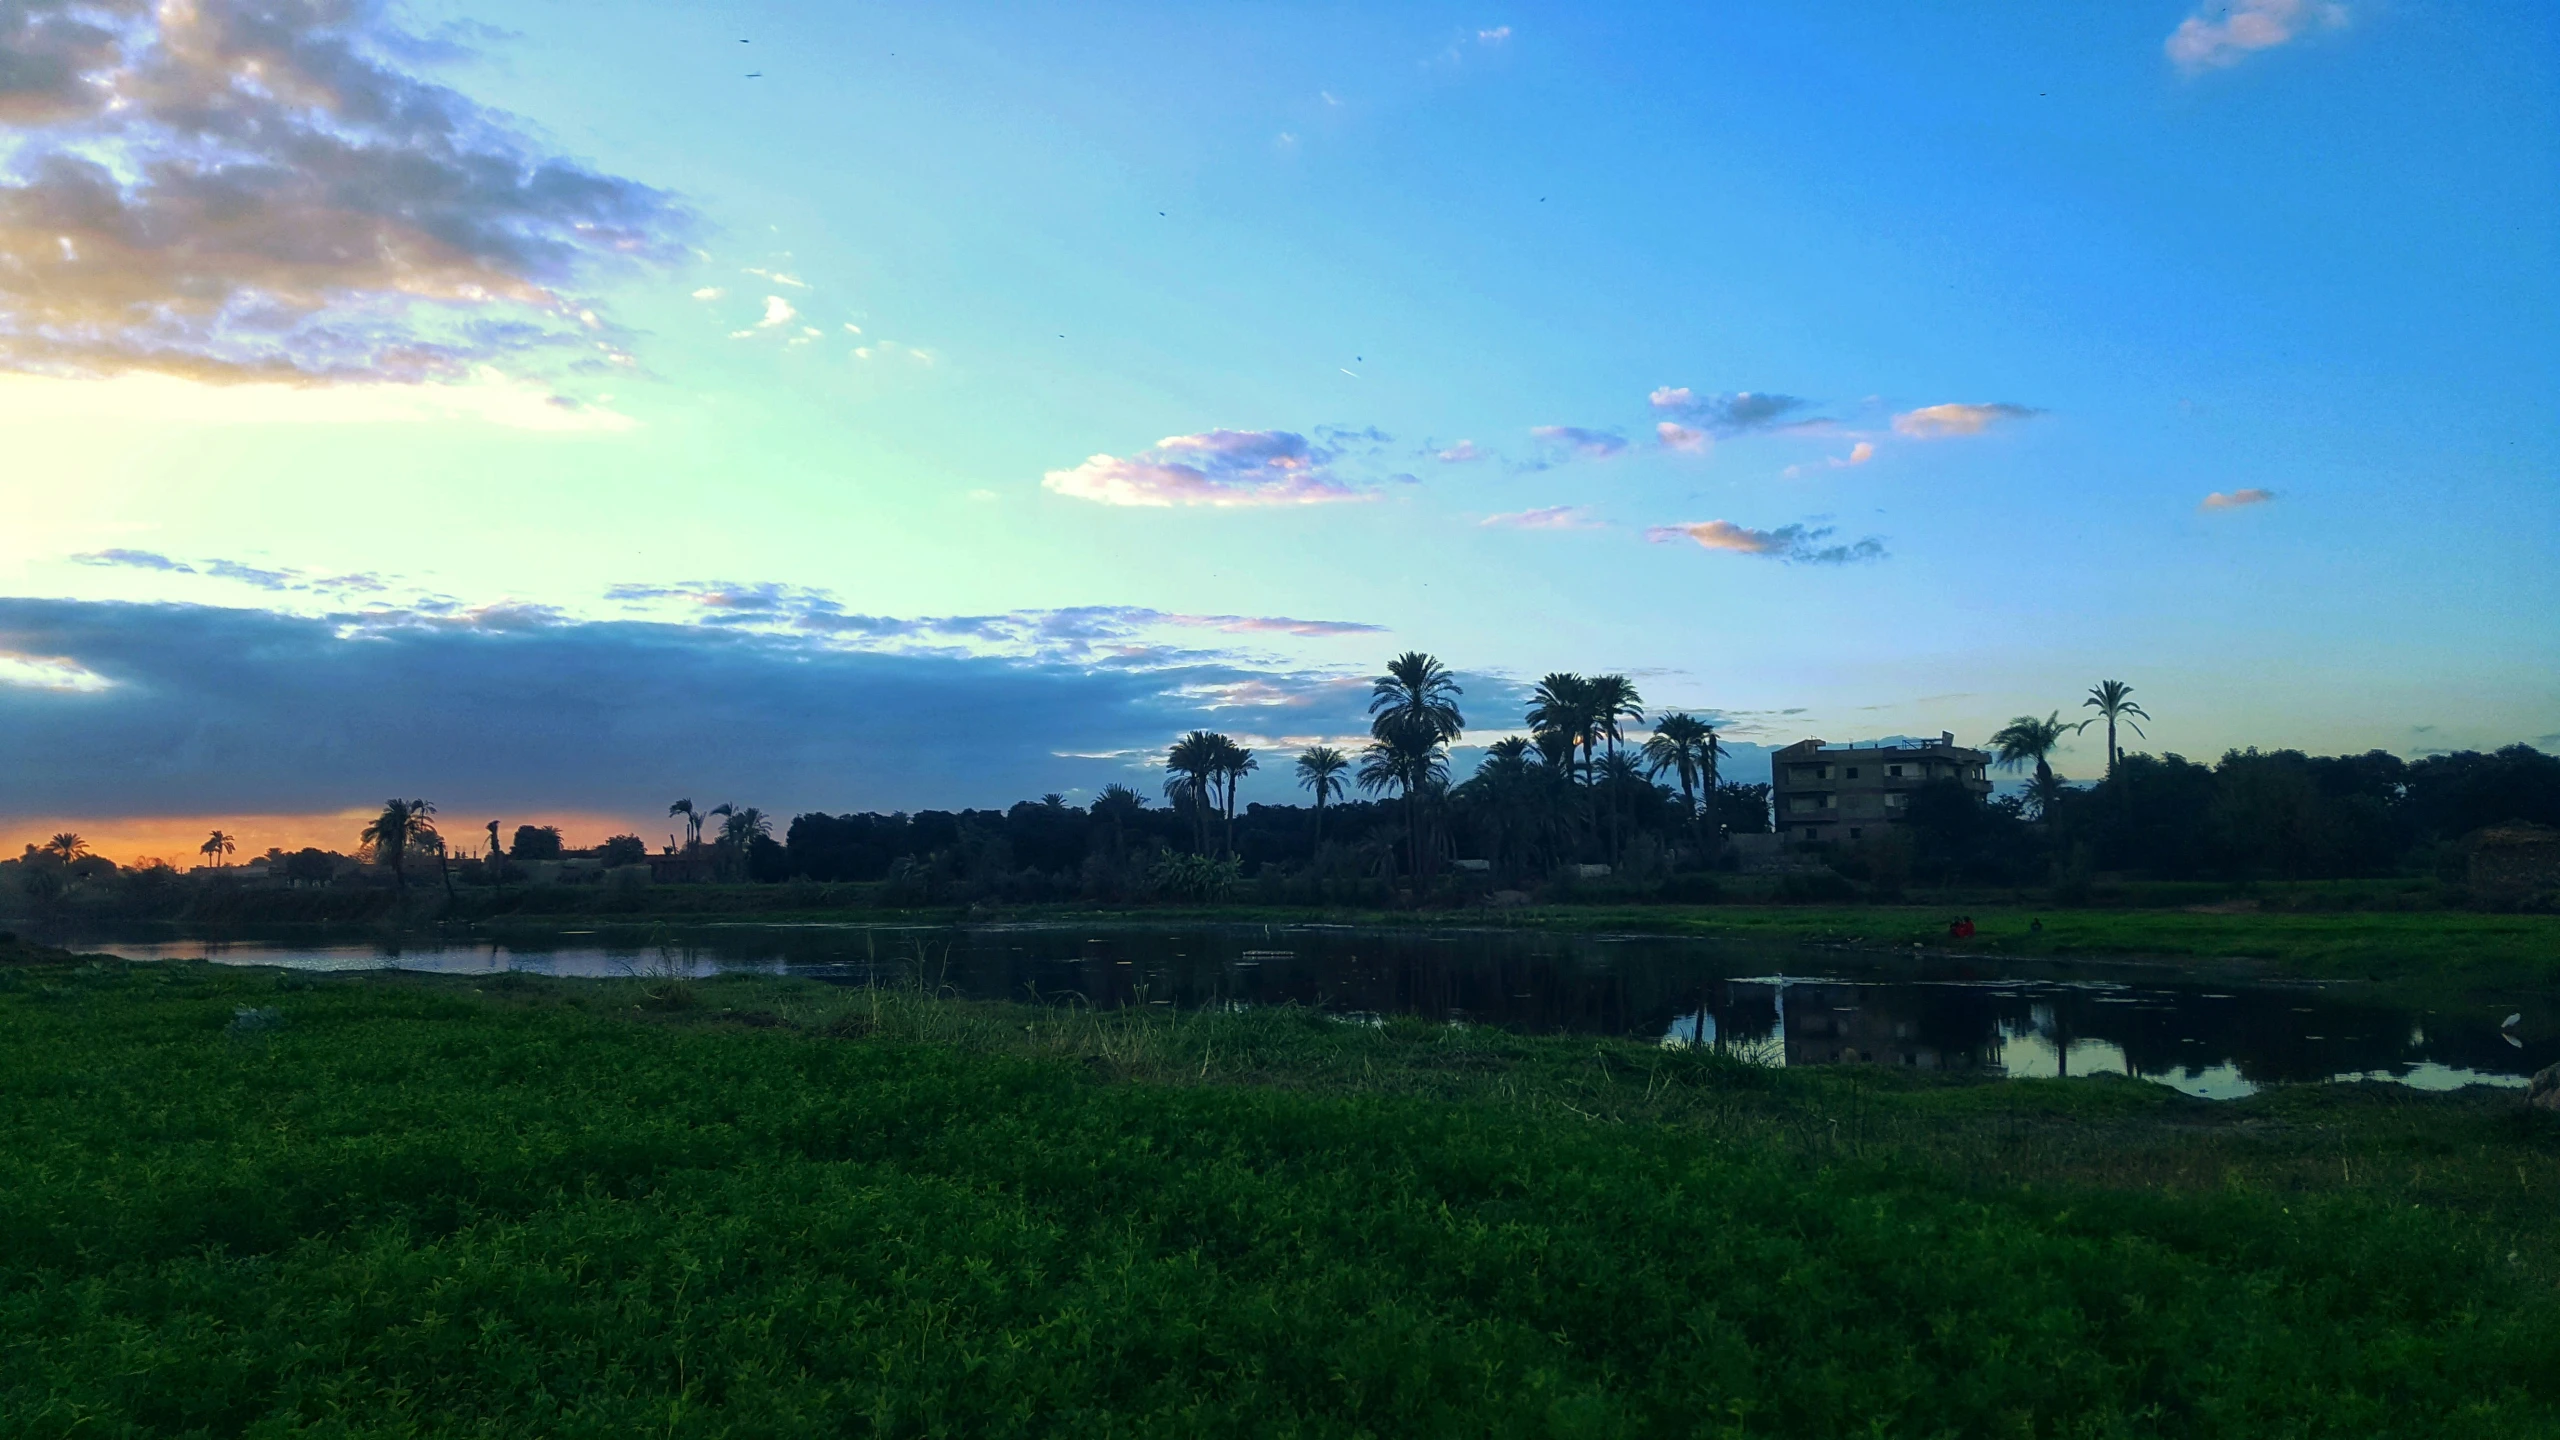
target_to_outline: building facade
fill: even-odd
[[[1985,752],[1957,746],[1951,732],[1934,742],[1879,746],[1833,746],[1814,738],[1780,749],[1772,758],[1773,823],[1777,831],[1790,842],[1855,842],[1903,821],[1910,793],[1929,781],[1955,780],[1977,795],[1987,796],[1994,788],[1986,773],[1991,759]]]

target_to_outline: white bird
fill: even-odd
[[[2501,1029],[2512,1029],[2520,1023],[2522,1017],[2520,1011],[2507,1017],[2502,1023]]]

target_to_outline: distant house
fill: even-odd
[[[1858,841],[1904,820],[1910,792],[1932,781],[1954,781],[1983,797],[1994,789],[1986,773],[1991,759],[1985,752],[1957,746],[1950,731],[1937,741],[1895,745],[1835,746],[1818,739],[1804,740],[1776,752],[1772,759],[1772,798],[1775,830],[1793,842]]]

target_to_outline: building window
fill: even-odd
[[[1851,827],[1849,830],[1849,837],[1854,840],[1862,838],[1862,827]]]
[[[1904,774],[1904,767],[1898,764],[1888,766],[1887,774],[1889,778],[1901,778]]]
[[[1886,807],[1890,810],[1900,810],[1906,808],[1909,797],[1907,793],[1899,792],[1886,794],[1885,801]]]
[[[1805,828],[1804,837],[1807,840],[1813,840],[1817,838],[1818,832],[1815,827],[1809,826]]]
[[[1845,778],[1853,780],[1860,778],[1860,771],[1858,766],[1846,767]]]

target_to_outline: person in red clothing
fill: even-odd
[[[1975,923],[1970,916],[1960,917],[1953,930],[1957,939],[1970,939],[1975,935],[1976,931]]]

